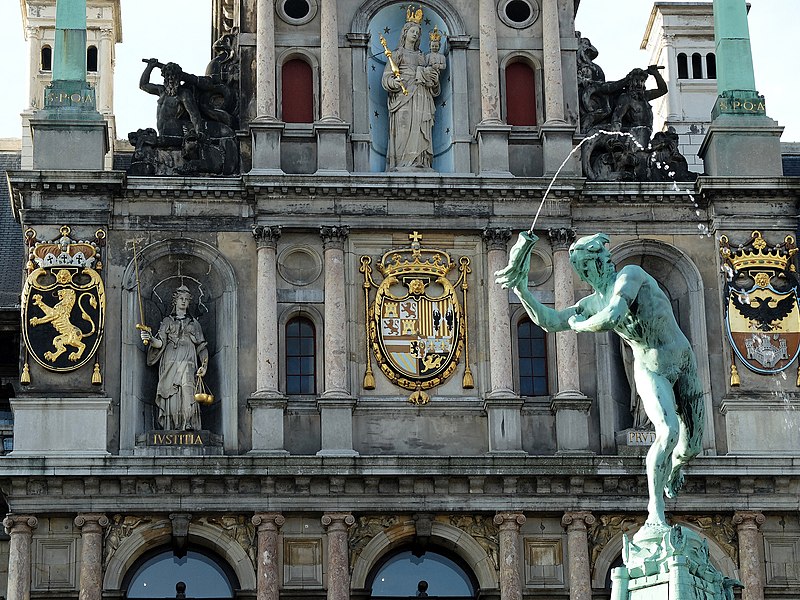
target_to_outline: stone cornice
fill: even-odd
[[[344,507],[358,507],[358,511],[406,510],[409,496],[433,511],[543,511],[644,512],[648,491],[641,458],[602,456],[558,457],[334,457],[207,457],[201,462],[166,457],[152,458],[117,457],[102,459],[85,458],[79,466],[69,459],[3,458],[4,473],[0,485],[12,512],[30,514],[50,511],[55,504],[64,512],[107,512],[117,510],[121,502],[136,506],[158,506],[161,512],[181,511],[189,504],[197,511],[336,511]],[[800,457],[702,457],[694,460],[688,469],[685,490],[677,499],[668,501],[667,511],[697,512],[741,509],[742,496],[761,511],[795,511],[800,490]]]

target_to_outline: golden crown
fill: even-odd
[[[440,41],[442,36],[438,29],[438,26],[434,26],[434,28],[430,33],[429,37],[431,42],[432,41]]]
[[[720,254],[725,262],[731,266],[735,272],[754,270],[773,270],[782,272],[787,270],[794,271],[795,267],[792,260],[798,250],[793,236],[787,234],[783,243],[770,247],[759,231],[755,230],[751,233],[751,238],[748,242],[737,247],[732,248],[726,235],[720,237]]]
[[[406,22],[412,22],[418,24],[422,23],[423,16],[423,12],[422,8],[418,8],[415,10],[413,5],[409,5],[407,9],[407,13]]]
[[[411,247],[402,249],[390,251],[384,254],[377,269],[384,277],[406,275],[434,275],[438,277],[445,277],[455,266],[448,253],[438,250],[420,248],[422,235],[415,231],[408,235],[411,240]]]
[[[28,229],[25,234],[26,240],[29,246],[29,258],[27,268],[29,272],[36,268],[74,266],[91,268],[98,257],[99,250],[98,243],[93,241],[76,241],[69,236],[71,229],[67,226],[63,226],[59,229],[62,236],[52,241],[42,242],[36,240],[36,232],[32,229]],[[98,242],[105,237],[105,232],[100,229],[95,235]]]

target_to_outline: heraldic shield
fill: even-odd
[[[758,231],[754,231],[751,239],[747,244],[733,248],[729,245],[727,235],[720,238],[720,251],[724,260],[723,269],[727,272],[726,297],[726,324],[729,338],[735,353],[744,365],[756,373],[773,374],[782,371],[792,364],[800,352],[800,302],[798,298],[798,279],[792,259],[797,250],[792,237],[787,235],[784,243],[770,248]]]
[[[466,345],[467,320],[465,310],[469,259],[463,256],[459,264],[460,276],[454,284],[446,276],[455,266],[447,252],[420,248],[421,235],[416,232],[409,235],[412,241],[410,249],[386,252],[377,268],[385,277],[378,286],[371,277],[370,257],[361,257],[361,270],[365,276],[365,294],[368,341],[367,371],[364,387],[369,390],[375,387],[371,372],[370,346],[380,367],[390,381],[399,386],[414,391],[409,399],[414,404],[426,404],[430,397],[423,391],[444,383],[457,368],[460,356]],[[467,360],[464,387],[472,387],[473,383]],[[370,305],[369,290],[373,286],[377,288],[374,301]],[[457,289],[460,285],[463,293],[464,305],[459,301]]]
[[[61,229],[61,237],[51,242],[36,242],[36,232],[30,229],[25,233],[29,248],[28,274],[22,294],[22,307],[23,335],[28,353],[43,367],[52,371],[63,372],[77,369],[88,363],[94,356],[101,340],[104,322],[105,296],[103,283],[99,273],[100,266],[98,243],[106,237],[103,231],[97,231],[97,242],[75,241],[69,237],[70,228],[64,225]]]

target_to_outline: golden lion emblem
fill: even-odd
[[[66,352],[67,346],[72,346],[76,350],[68,355],[69,360],[76,361],[80,359],[87,347],[81,340],[94,334],[95,330],[95,323],[80,303],[83,298],[88,296],[91,307],[97,308],[97,301],[91,293],[83,293],[77,300],[83,319],[91,323],[91,330],[85,333],[70,321],[70,316],[76,301],[76,292],[68,288],[58,289],[59,302],[53,307],[48,306],[39,294],[33,295],[33,303],[43,311],[44,317],[33,317],[29,320],[31,326],[49,323],[58,331],[52,342],[56,352],[49,351],[44,353],[44,358],[51,362],[55,362],[60,355]]]

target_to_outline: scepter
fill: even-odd
[[[144,324],[143,303],[141,293],[138,262],[138,257],[136,249],[136,241],[134,237],[133,242],[133,256],[135,275],[136,286],[140,318],[140,322],[135,325],[136,330],[152,332],[152,328]],[[144,346],[149,346],[149,340],[142,340]]]
[[[392,71],[395,78],[399,84],[404,95],[408,96],[408,91],[405,86],[400,76],[400,72],[399,68],[393,59],[392,54],[388,47],[386,40],[383,35],[379,35],[380,42],[384,49],[384,53],[387,57]]]

